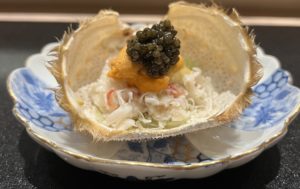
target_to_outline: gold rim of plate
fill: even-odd
[[[217,164],[225,164],[231,161],[239,160],[248,155],[252,154],[261,150],[268,146],[273,142],[286,134],[289,125],[298,114],[300,111],[300,104],[297,105],[290,114],[284,121],[284,126],[281,131],[277,133],[259,145],[255,147],[236,155],[226,157],[218,160],[214,160],[196,163],[187,164],[181,165],[154,163],[134,161],[124,160],[119,160],[109,159],[73,152],[62,147],[50,140],[40,135],[31,129],[29,122],[21,115],[16,111],[15,104],[17,103],[17,99],[10,85],[10,80],[12,73],[17,70],[13,70],[9,75],[6,81],[7,85],[7,89],[9,94],[13,100],[14,104],[14,107],[12,111],[14,115],[25,127],[28,134],[55,151],[56,150],[67,155],[80,160],[84,160],[88,162],[97,163],[113,164],[134,166],[138,166],[156,168],[161,168],[179,170],[186,170],[216,165]]]

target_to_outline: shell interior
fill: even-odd
[[[252,38],[242,26],[235,11],[229,16],[221,9],[215,6],[207,7],[200,5],[189,4],[184,2],[170,4],[166,18],[170,20],[178,32],[178,37],[181,41],[181,54],[190,67],[200,67],[204,75],[210,78],[212,84],[218,93],[229,91],[235,98],[229,98],[225,95],[220,95],[218,101],[220,105],[209,112],[205,116],[192,120],[187,121],[179,126],[171,128],[141,128],[119,129],[111,128],[94,118],[98,115],[85,111],[82,107],[82,102],[77,98],[75,94],[78,89],[97,80],[102,70],[107,59],[116,55],[125,44],[132,31],[130,27],[121,22],[118,17],[118,13],[111,11],[102,11],[95,17],[80,24],[79,28],[74,32],[66,33],[60,45],[56,48],[57,58],[55,62],[49,64],[49,68],[61,86],[56,90],[57,100],[63,108],[69,112],[73,120],[75,128],[80,131],[85,131],[91,134],[97,140],[114,140],[118,141],[125,140],[136,140],[153,139],[177,135],[211,127],[219,126],[234,119],[250,103],[251,87],[260,79],[260,67],[255,58],[255,45]],[[204,98],[211,98],[209,95]]]

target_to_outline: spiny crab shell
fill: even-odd
[[[227,90],[232,92],[235,96],[235,99],[230,101],[223,99],[224,103],[223,107],[217,111],[218,113],[204,119],[200,122],[188,123],[172,128],[153,129],[147,128],[133,128],[126,130],[122,130],[109,127],[92,119],[92,116],[87,114],[81,110],[80,103],[76,100],[75,93],[79,88],[96,80],[103,68],[104,63],[107,58],[116,55],[120,49],[126,45],[126,41],[133,31],[130,27],[119,20],[118,13],[108,10],[100,11],[98,15],[80,24],[79,28],[75,31],[66,33],[59,45],[54,51],[57,55],[57,59],[49,64],[49,68],[59,83],[59,87],[56,91],[56,96],[58,101],[62,108],[69,112],[73,121],[74,128],[80,131],[85,131],[89,133],[97,140],[111,141],[155,139],[165,137],[174,136],[202,129],[219,126],[236,118],[250,102],[250,98],[252,94],[251,87],[257,83],[261,76],[261,67],[256,58],[256,50],[252,35],[248,34],[247,29],[243,27],[237,12],[233,9],[229,15],[220,8],[214,5],[210,6],[191,4],[184,2],[178,2],[169,5],[169,10],[165,18],[170,20],[172,24],[178,32],[177,36],[181,41],[181,56],[194,62],[201,68],[203,74],[210,77],[213,85],[219,92]]]

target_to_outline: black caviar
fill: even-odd
[[[127,42],[127,53],[133,62],[143,65],[147,73],[151,77],[159,77],[165,75],[171,67],[177,63],[179,59],[179,53],[180,43],[179,39],[175,37],[177,32],[171,24],[170,20],[165,20],[154,25],[150,28],[146,28],[142,31],[138,31],[134,37]]]

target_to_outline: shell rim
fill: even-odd
[[[143,130],[143,135],[136,135],[141,130],[137,129],[131,131],[125,130],[111,130],[103,127],[99,127],[99,124],[94,122],[86,117],[79,116],[75,108],[70,103],[69,95],[67,93],[65,83],[63,80],[65,71],[63,67],[65,60],[64,52],[71,42],[71,38],[79,31],[85,28],[90,23],[96,20],[103,15],[111,15],[118,16],[118,13],[110,10],[103,10],[97,15],[80,24],[79,28],[73,32],[69,31],[64,34],[61,44],[56,49],[58,56],[56,61],[49,68],[52,73],[61,85],[61,87],[56,90],[56,98],[61,107],[72,114],[72,118],[75,123],[77,131],[86,132],[92,135],[95,140],[112,141],[123,141],[136,140],[140,141],[161,138],[165,138],[197,131],[202,129],[196,123],[187,125],[184,127],[181,126],[170,129],[148,130]],[[241,26],[241,22],[238,14],[233,8],[231,15],[215,4],[208,6],[201,4],[186,3],[186,2],[181,1],[179,2],[172,3],[168,6],[170,7],[176,4],[186,6],[192,6],[196,8],[203,8],[207,7],[222,17],[227,16],[235,22],[246,43],[248,48],[247,52],[249,59],[248,65],[249,67],[249,75],[244,87],[241,92],[237,95],[235,100],[231,103],[228,106],[223,112],[210,118],[207,122],[211,124],[205,128],[217,127],[234,119],[240,115],[243,109],[244,109],[250,104],[251,100],[250,98],[253,94],[251,88],[253,86],[258,82],[262,75],[261,66],[255,57],[256,53],[256,47],[254,41],[254,35],[248,32],[248,29]]]

